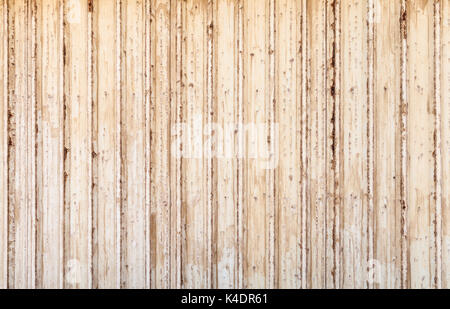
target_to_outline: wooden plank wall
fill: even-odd
[[[0,0],[0,288],[450,288],[450,0],[40,0]]]

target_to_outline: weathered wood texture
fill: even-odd
[[[450,288],[450,0],[41,0],[0,0],[0,288]]]

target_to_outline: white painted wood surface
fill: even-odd
[[[1,0],[0,11],[0,288],[450,288],[450,0],[441,0],[99,0]]]

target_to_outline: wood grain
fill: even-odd
[[[0,187],[0,253],[0,288],[6,288],[8,280],[7,278],[8,274],[8,140],[8,56],[8,29],[7,1],[3,0],[0,4],[0,34],[2,43],[0,47],[0,61],[2,81],[0,91],[0,98],[1,102],[0,109]]]
[[[9,58],[8,67],[8,192],[9,199],[8,204],[9,223],[8,236],[8,286],[16,288],[35,288],[35,226],[36,221],[35,212],[36,208],[35,157],[35,98],[33,78],[34,72],[35,56],[33,48],[34,44],[34,28],[35,24],[33,12],[34,8],[29,1],[8,1],[8,54]]]
[[[373,197],[374,201],[374,232],[376,236],[374,246],[374,263],[369,266],[372,270],[375,286],[381,288],[401,288],[401,209],[397,206],[400,199],[400,167],[401,159],[399,130],[400,132],[400,84],[401,36],[398,18],[401,10],[401,3],[397,1],[375,1],[374,28],[374,65],[373,69],[374,75],[373,84],[374,116],[374,163],[373,167],[375,172]]]
[[[441,49],[438,49],[440,57],[436,60],[440,71],[440,79],[437,79],[438,85],[440,91],[438,99],[440,100],[440,112],[438,120],[441,140],[439,145],[441,162],[441,177],[442,227],[442,288],[450,288],[450,167],[449,163],[450,151],[450,56],[450,0],[440,2],[440,40],[438,43]]]
[[[433,1],[416,1],[407,3],[407,12],[408,17],[407,28],[408,33],[407,42],[407,55],[408,59],[407,72],[407,96],[408,100],[407,117],[408,137],[407,141],[408,165],[407,169],[408,179],[407,184],[408,204],[410,284],[411,288],[430,288],[435,286],[437,278],[436,266],[435,225],[436,220],[435,181],[435,154],[434,150],[435,136],[434,120],[435,104],[433,90],[434,66],[433,21]]]
[[[152,91],[151,104],[151,175],[151,244],[152,251],[151,258],[153,272],[152,277],[153,286],[160,288],[170,288],[170,235],[171,230],[170,219],[171,210],[170,205],[170,171],[169,167],[170,159],[170,112],[171,108],[170,101],[170,24],[171,18],[170,14],[171,6],[170,1],[155,1],[151,8],[152,22],[151,35],[153,39],[151,43],[151,87]]]
[[[120,98],[120,36],[120,1],[110,0],[112,1],[94,1],[93,6],[93,32],[95,36],[93,40],[93,118],[92,122],[93,128],[93,219],[94,224],[93,229],[93,269],[94,277],[93,286],[100,288],[120,288],[120,218],[121,205],[120,201],[121,195],[120,187],[121,177],[120,161],[121,149],[120,144],[121,128],[120,123],[121,119]]]
[[[276,215],[278,242],[276,257],[277,263],[278,285],[283,288],[300,288],[302,280],[301,263],[298,258],[301,248],[300,238],[301,234],[301,219],[300,188],[301,170],[298,168],[301,164],[300,140],[301,124],[301,110],[302,78],[301,74],[303,53],[299,52],[301,45],[301,32],[296,29],[302,29],[301,13],[303,9],[303,1],[277,1],[275,9],[275,23],[276,31],[275,46],[279,47],[286,42],[285,48],[275,49],[275,122],[279,124],[278,147],[278,168],[275,174],[275,180],[277,184],[276,195]]]
[[[214,53],[215,95],[215,108],[214,121],[217,125],[216,129],[218,136],[214,139],[216,146],[213,150],[218,154],[214,164],[216,181],[215,188],[217,193],[215,203],[216,210],[215,217],[216,226],[215,237],[217,254],[215,263],[216,281],[216,288],[231,288],[241,286],[242,275],[240,261],[242,255],[239,236],[243,233],[240,229],[242,209],[242,175],[238,172],[242,163],[241,158],[233,157],[233,153],[240,151],[239,143],[241,137],[237,130],[238,123],[242,120],[242,77],[242,66],[240,52],[240,39],[242,39],[242,19],[239,2],[225,0],[217,1],[213,14],[215,35]]]
[[[65,240],[64,257],[65,277],[64,288],[92,288],[92,152],[92,39],[91,35],[92,19],[91,2],[83,1],[71,1],[64,4],[64,13],[67,20],[64,26],[64,102],[65,114],[64,125],[65,209],[64,242]]]
[[[149,141],[147,134],[149,128],[149,100],[147,91],[149,86],[146,76],[148,67],[146,37],[150,29],[146,28],[145,17],[149,8],[147,1],[133,0],[128,0],[121,3],[122,33],[121,47],[122,51],[121,86],[121,162],[122,166],[121,177],[121,197],[122,201],[121,216],[121,287],[130,288],[149,287],[150,277],[148,244],[149,240],[149,199],[148,192],[150,188],[147,184],[147,148]]]
[[[60,1],[43,1],[36,4],[36,35],[46,43],[37,45],[36,74],[36,100],[37,134],[36,139],[37,163],[37,176],[36,180],[37,190],[37,243],[36,266],[37,274],[36,283],[39,288],[63,287],[63,263],[64,245],[63,241],[64,213],[64,133],[62,129],[64,124],[64,91],[62,90],[63,80],[63,7]],[[53,19],[48,19],[47,15],[54,15]]]
[[[185,0],[0,0],[0,233],[0,288],[450,288],[450,197],[449,193],[450,117],[450,0]]]
[[[340,94],[340,124],[340,142],[341,162],[340,181],[342,185],[340,210],[341,219],[341,244],[342,250],[341,273],[341,283],[343,288],[355,287],[360,288],[368,288],[367,268],[369,259],[369,192],[369,171],[370,165],[368,161],[369,141],[369,108],[370,101],[368,95],[368,39],[367,16],[368,0],[355,2],[343,0],[340,4],[341,16],[340,24],[341,34],[341,68],[340,75],[342,88]]]

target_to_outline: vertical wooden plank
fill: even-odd
[[[8,31],[7,0],[0,1],[0,66],[1,81],[0,90],[0,175],[0,288],[2,289],[7,288],[8,250]]]
[[[210,104],[208,94],[208,79],[210,75],[210,67],[208,57],[208,48],[209,6],[206,0],[187,0],[183,8],[182,23],[183,34],[182,55],[183,119],[184,123],[182,135],[183,136],[182,191],[183,223],[185,227],[183,238],[183,250],[182,255],[183,262],[182,279],[183,287],[190,288],[206,288],[210,286],[211,279],[210,248],[211,208],[212,202],[210,192],[210,150],[203,135],[203,130],[211,121],[210,112]]]
[[[272,240],[273,234],[273,188],[271,188],[273,173],[271,163],[278,158],[268,156],[271,148],[277,142],[271,135],[270,128],[273,115],[273,90],[270,85],[273,84],[271,68],[271,55],[274,51],[271,42],[270,31],[274,2],[244,1],[244,106],[245,114],[244,118],[245,132],[245,167],[244,204],[246,209],[244,226],[245,230],[246,248],[244,266],[245,288],[258,288],[269,287],[274,284],[272,269],[274,264],[271,256],[273,248]]]
[[[245,154],[245,145],[244,147],[245,137],[242,128],[244,124],[244,118],[245,114],[244,107],[244,42],[244,9],[243,0],[238,0],[237,4],[238,8],[236,13],[237,15],[236,25],[237,47],[238,52],[237,61],[238,70],[237,79],[237,120],[240,131],[236,141],[237,153],[237,190],[239,207],[237,210],[237,244],[237,260],[238,264],[237,271],[237,284],[234,288],[244,288],[244,269],[245,239],[244,226],[245,222],[245,214],[244,193],[245,183],[244,174],[245,158],[243,157]]]
[[[307,288],[308,256],[309,245],[308,242],[308,207],[309,203],[308,184],[307,178],[308,176],[308,155],[307,157],[308,141],[307,137],[308,131],[308,107],[307,103],[308,75],[308,39],[307,41],[308,32],[307,21],[308,23],[307,8],[308,0],[301,0],[301,11],[299,11],[300,16],[301,28],[300,35],[297,37],[300,42],[299,50],[301,51],[301,65],[297,71],[297,77],[301,82],[301,96],[297,99],[300,99],[300,119],[301,129],[300,133],[301,145],[301,161],[300,170],[301,176],[300,183],[301,187],[300,194],[301,215],[297,224],[301,227],[300,250],[301,276],[301,288]]]
[[[409,280],[408,276],[409,270],[409,265],[408,261],[409,257],[408,242],[408,206],[407,183],[407,175],[408,171],[407,166],[407,132],[408,134],[407,125],[408,118],[407,115],[407,34],[407,13],[406,0],[402,0],[401,3],[400,28],[401,36],[401,72],[400,115],[399,120],[400,134],[400,147],[399,151],[400,155],[400,188],[399,192],[400,196],[401,212],[401,288],[407,288],[409,285]]]
[[[37,275],[36,281],[38,288],[63,288],[63,254],[64,246],[63,242],[64,206],[64,173],[63,169],[64,157],[64,135],[63,126],[64,116],[63,111],[64,107],[62,82],[63,54],[63,35],[62,31],[63,19],[62,2],[55,0],[37,1],[37,49],[37,85],[36,89],[37,109],[37,204],[37,255],[36,259]]]
[[[250,160],[248,146],[250,142],[249,137],[245,136],[244,189],[245,221],[244,226],[245,243],[244,264],[243,274],[244,274],[243,288],[248,288],[265,287],[265,261],[264,257],[265,239],[265,231],[258,230],[258,226],[264,226],[265,213],[264,200],[260,201],[264,190],[260,189],[261,184],[265,179],[264,171],[257,174],[254,159]],[[266,40],[264,33],[261,29],[265,29],[265,7],[256,1],[244,1],[243,19],[244,35],[243,39],[244,43],[244,83],[243,87],[244,103],[244,126],[256,122],[253,116],[260,115],[262,111],[256,112],[257,105],[264,108],[264,90],[265,82],[264,55]],[[263,89],[258,89],[258,85]],[[258,212],[254,211],[258,208]]]
[[[122,155],[122,238],[121,286],[127,288],[146,288],[149,280],[149,270],[147,266],[148,258],[146,250],[146,244],[148,237],[147,223],[146,182],[146,150],[147,142],[146,138],[147,122],[147,112],[145,86],[145,16],[146,2],[138,0],[122,1],[122,101],[121,119],[122,123],[121,133]]]
[[[239,193],[238,164],[239,157],[238,148],[239,128],[238,124],[240,119],[239,96],[239,47],[238,43],[239,29],[239,2],[227,0],[221,0],[216,3],[214,14],[215,38],[215,71],[216,109],[215,120],[217,133],[215,149],[215,154],[217,158],[215,169],[217,200],[216,227],[217,259],[215,267],[217,268],[217,288],[235,288],[239,285],[238,280],[239,272],[238,223],[241,200]]]
[[[170,98],[170,50],[171,46],[170,31],[171,4],[169,0],[156,0],[151,2],[151,16],[152,20],[151,27],[151,87],[152,91],[151,106],[151,174],[151,227],[152,287],[157,288],[170,288],[170,235],[171,231],[170,222],[171,189],[170,184],[169,154],[170,142],[169,138],[171,105]]]
[[[146,212],[145,161],[146,142],[145,138],[146,122],[146,111],[144,87],[144,71],[145,61],[144,56],[145,22],[144,18],[145,10],[145,1],[133,0],[122,2],[122,74],[122,110],[121,114],[122,128],[122,225],[122,245],[121,286],[128,288],[145,288],[149,275],[146,271],[146,255],[145,248],[147,234],[146,227]]]
[[[9,136],[9,151],[8,155],[9,173],[8,177],[9,211],[9,253],[8,288],[34,288],[35,284],[35,174],[35,134],[34,73],[34,64],[35,56],[33,48],[34,44],[34,32],[33,7],[29,1],[8,1],[9,49],[8,78],[9,96],[9,122],[8,126]]]
[[[380,288],[401,288],[401,283],[401,251],[401,234],[401,208],[399,191],[400,179],[400,138],[399,109],[400,105],[401,47],[400,29],[398,19],[401,9],[401,1],[386,1],[376,0],[374,22],[375,31],[374,54],[374,66],[375,138],[375,181],[374,185],[375,223],[375,250],[374,259],[369,266],[373,272],[375,287]]]
[[[170,288],[181,288],[182,238],[182,191],[182,153],[182,133],[177,128],[177,124],[181,124],[183,115],[182,104],[182,56],[181,52],[182,48],[182,2],[175,0],[171,0],[170,4],[171,8],[170,13],[171,20],[170,27],[170,38],[171,42],[170,55],[170,80],[171,84],[170,91],[170,102],[171,108],[170,121],[171,125],[170,130],[171,137],[170,176],[170,198],[171,202],[170,207],[170,226],[171,232],[170,236],[171,248],[170,253],[171,257],[170,264],[171,265],[170,284]]]
[[[308,92],[307,96],[308,104],[308,118],[307,122],[308,126],[307,138],[308,148],[306,149],[309,162],[307,173],[309,200],[308,206],[309,212],[308,220],[309,226],[308,232],[309,236],[308,277],[308,288],[319,288],[325,286],[326,260],[326,245],[325,241],[326,215],[326,116],[327,109],[326,90],[326,1],[307,1],[307,13],[308,75]]]
[[[269,66],[266,66],[267,73],[266,82],[268,88],[265,94],[266,98],[266,114],[265,127],[262,136],[262,141],[258,144],[262,146],[261,152],[257,155],[261,158],[262,167],[266,169],[266,217],[265,228],[267,233],[266,244],[266,288],[274,288],[278,281],[278,277],[275,271],[278,261],[275,255],[278,249],[276,241],[277,236],[276,231],[276,218],[277,214],[275,197],[276,193],[275,184],[275,170],[278,166],[279,162],[278,152],[279,142],[279,125],[276,121],[275,108],[276,104],[275,93],[275,34],[276,30],[275,21],[275,0],[271,0],[266,8],[268,19],[268,24],[266,30],[266,34],[268,41],[266,56],[266,62]]]
[[[144,138],[145,144],[145,216],[145,264],[146,280],[145,284],[146,288],[150,288],[152,280],[151,263],[151,241],[150,237],[151,225],[150,219],[151,215],[151,137],[151,64],[151,21],[150,17],[151,11],[151,0],[144,0],[144,34],[143,38],[144,52],[144,90],[145,98],[144,96],[145,106],[145,134]]]
[[[435,288],[440,289],[442,288],[443,280],[442,276],[443,272],[442,247],[443,239],[442,202],[442,173],[441,148],[442,146],[441,141],[442,137],[441,124],[441,99],[440,78],[441,70],[440,66],[441,36],[441,7],[441,1],[437,0],[433,4],[434,16],[433,24],[434,32],[433,53],[434,57],[433,61],[434,65],[433,91],[434,109],[434,150],[433,155],[435,163],[434,182],[435,187],[434,200],[435,204],[434,215],[434,229],[435,259],[436,264],[434,269],[435,275],[434,282]]]
[[[367,176],[367,219],[366,223],[367,233],[367,262],[366,267],[367,271],[366,280],[366,287],[370,289],[374,288],[374,264],[375,264],[373,252],[374,242],[374,187],[374,105],[374,54],[375,50],[374,45],[375,44],[374,39],[374,23],[375,13],[374,0],[369,0],[367,3],[366,13],[367,25],[367,77],[367,125],[366,123],[367,137],[366,168]]]
[[[282,0],[276,2],[276,36],[275,69],[276,79],[275,83],[276,121],[279,125],[279,163],[276,176],[277,223],[278,245],[277,257],[278,261],[278,288],[300,288],[301,278],[301,266],[299,257],[300,237],[301,232],[299,224],[301,212],[300,203],[300,161],[301,157],[300,150],[300,111],[301,79],[296,76],[302,61],[299,46],[298,33],[301,28],[301,21],[298,16],[302,11],[301,1]]]
[[[407,141],[408,161],[408,175],[407,190],[409,206],[408,205],[409,240],[410,288],[430,288],[434,287],[435,269],[434,217],[435,205],[434,198],[435,190],[434,179],[435,175],[434,144],[434,111],[433,77],[434,58],[433,29],[433,1],[409,1],[407,5],[407,35],[408,53],[407,73],[408,83],[407,87],[408,109],[408,137]]]
[[[368,53],[367,48],[367,0],[356,2],[348,0],[342,0],[341,5],[341,73],[342,86],[340,99],[343,104],[341,108],[341,147],[342,155],[341,176],[342,190],[341,194],[342,248],[342,288],[365,288],[367,276],[368,245],[368,164],[367,160],[368,142],[368,115],[367,82],[368,75],[367,68]]]
[[[64,284],[65,288],[90,288],[92,284],[91,268],[92,264],[91,221],[92,202],[91,198],[92,164],[92,123],[91,68],[91,1],[71,0],[64,4],[65,25],[64,30],[64,83],[65,105],[65,148],[64,152],[65,160],[65,260],[65,280]]]
[[[440,100],[441,107],[440,114],[440,118],[441,142],[440,146],[441,156],[441,173],[442,219],[442,260],[443,264],[442,273],[442,288],[450,289],[450,166],[449,162],[450,154],[450,0],[441,1],[440,26],[440,71]]]
[[[115,0],[102,1],[96,0],[93,4],[94,14],[93,18],[94,44],[94,80],[95,84],[93,114],[93,141],[94,147],[93,152],[95,176],[93,193],[94,197],[93,203],[95,217],[94,226],[95,236],[93,270],[93,286],[97,288],[120,288],[120,149],[120,44],[120,10],[120,2]]]
[[[215,69],[214,60],[214,43],[213,39],[214,33],[214,1],[207,1],[206,25],[207,29],[206,52],[207,52],[206,59],[206,95],[205,126],[203,130],[204,135],[203,140],[206,161],[204,164],[206,171],[205,178],[206,176],[205,196],[207,200],[206,217],[207,225],[206,234],[207,274],[206,272],[208,289],[216,286],[217,273],[214,268],[214,264],[217,252],[215,230],[212,229],[216,225],[216,218],[217,208],[215,202],[217,199],[217,193],[215,190],[217,187],[217,181],[214,176],[214,162],[216,147],[214,135],[216,131],[214,127],[215,125],[214,119],[215,103],[215,78],[214,73]]]

